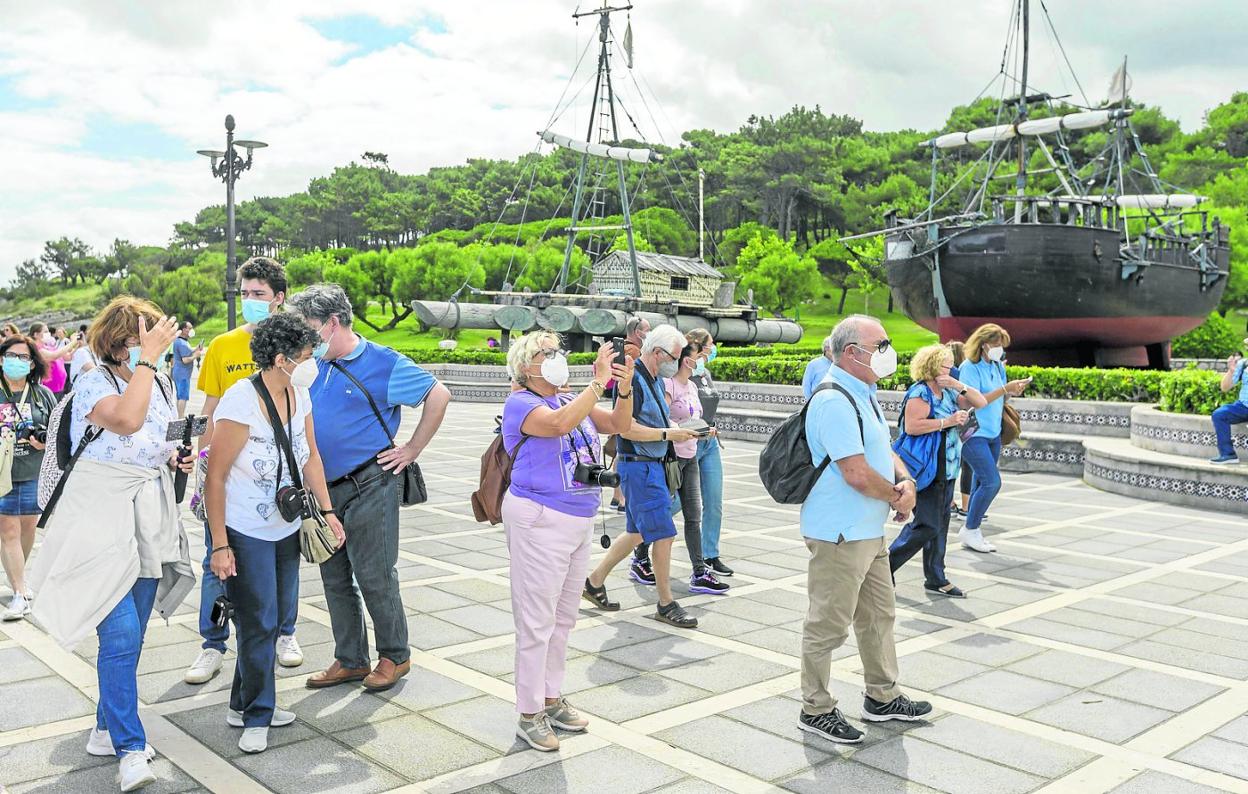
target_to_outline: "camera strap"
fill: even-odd
[[[249,378],[265,406],[273,429],[275,441],[280,451],[277,470],[276,487],[280,491],[282,474],[282,458],[285,457],[290,471],[293,486],[302,492],[303,487],[300,475],[294,457],[291,438],[283,424],[271,396],[262,381],[261,374],[257,373]],[[290,391],[286,390],[284,395],[288,416],[288,421],[293,422],[293,413],[290,401]],[[291,426],[293,435],[293,424]]]

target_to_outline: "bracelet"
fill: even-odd
[[[153,373],[158,373],[158,368],[151,363],[144,360],[139,360],[136,364],[136,369],[139,367],[146,367],[153,371]]]
[[[595,392],[600,399],[605,393],[605,386],[596,380],[591,380],[589,385]]]
[[[320,511],[323,515],[336,514],[335,508],[329,507],[331,508],[321,508]]]
[[[232,547],[227,544],[219,547],[214,548],[211,553],[214,554],[218,552],[223,550],[232,551]]]

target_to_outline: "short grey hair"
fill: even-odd
[[[507,356],[507,365],[511,379],[522,386],[526,384],[529,377],[528,368],[545,345],[552,345],[557,348],[561,348],[562,342],[560,336],[556,333],[543,330],[535,330],[511,342],[510,348]]]
[[[825,356],[831,355],[835,349],[833,335],[831,333],[822,340],[822,351]]]
[[[688,344],[685,335],[674,326],[669,324],[663,324],[651,329],[644,340],[641,350],[643,355],[657,349],[662,349],[669,352],[674,348],[681,350]]]
[[[324,324],[332,317],[337,317],[341,326],[350,327],[353,319],[351,303],[344,289],[339,284],[321,283],[312,285],[287,299],[287,307],[291,310],[307,319],[312,319]]]
[[[825,351],[827,343],[832,345],[833,362],[839,362],[845,349],[848,345],[858,343],[860,339],[860,334],[864,326],[869,323],[880,324],[878,319],[865,314],[855,314],[845,318],[836,325],[825,343]]]

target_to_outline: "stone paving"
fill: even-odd
[[[985,557],[950,546],[949,574],[971,597],[936,601],[922,590],[918,559],[899,572],[897,633],[903,686],[936,705],[931,723],[899,727],[871,724],[860,747],[838,747],[798,731],[798,673],[806,559],[794,508],[774,505],[756,479],[758,444],[726,442],[724,558],[738,571],[727,597],[676,595],[701,621],[700,631],[683,633],[652,621],[654,594],[616,574],[607,584],[625,608],[614,615],[585,610],[572,636],[566,693],[593,720],[590,733],[566,738],[558,755],[527,750],[513,737],[512,638],[506,551],[501,529],[474,523],[468,501],[497,406],[456,403],[423,460],[431,501],[402,513],[400,574],[413,642],[413,672],[398,688],[379,696],[348,687],[307,691],[302,680],[332,660],[328,618],[317,571],[305,564],[298,634],[307,656],[302,668],[278,671],[278,703],[300,717],[291,727],[272,730],[268,752],[243,758],[224,719],[234,654],[220,675],[202,688],[182,684],[182,671],[197,653],[196,602],[190,599],[170,624],[154,618],[141,661],[139,686],[148,738],[159,754],[157,792],[570,792],[849,791],[880,792],[1248,792],[1248,531],[1242,518],[1183,509],[1102,493],[1068,477],[1010,474],[986,524],[1000,552]],[[115,792],[115,762],[84,753],[96,697],[93,642],[67,654],[29,622],[0,624],[0,784],[12,792]],[[834,664],[833,679],[847,714],[857,723],[861,692],[860,668],[851,639]],[[614,536],[623,521],[613,514],[605,522]],[[681,546],[675,570],[688,577]]]

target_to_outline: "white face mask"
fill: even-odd
[[[311,357],[298,364],[290,374],[291,386],[298,388],[310,388],[315,381],[318,371],[316,360]]]
[[[569,367],[566,357],[560,353],[552,356],[546,356],[540,366],[541,376],[551,385],[558,389],[566,385],[570,377]]]
[[[194,329],[193,328],[188,331],[187,336],[188,339],[192,339],[195,337],[196,333]]]
[[[890,345],[888,349],[884,351],[871,351],[871,357],[868,365],[876,376],[880,379],[886,378],[894,374],[897,369],[898,358],[896,349]],[[867,350],[861,347],[858,349]]]
[[[988,349],[987,354],[988,359],[995,362],[999,362],[1002,360],[1004,353],[1004,347],[997,345],[999,346],[993,346]]]

